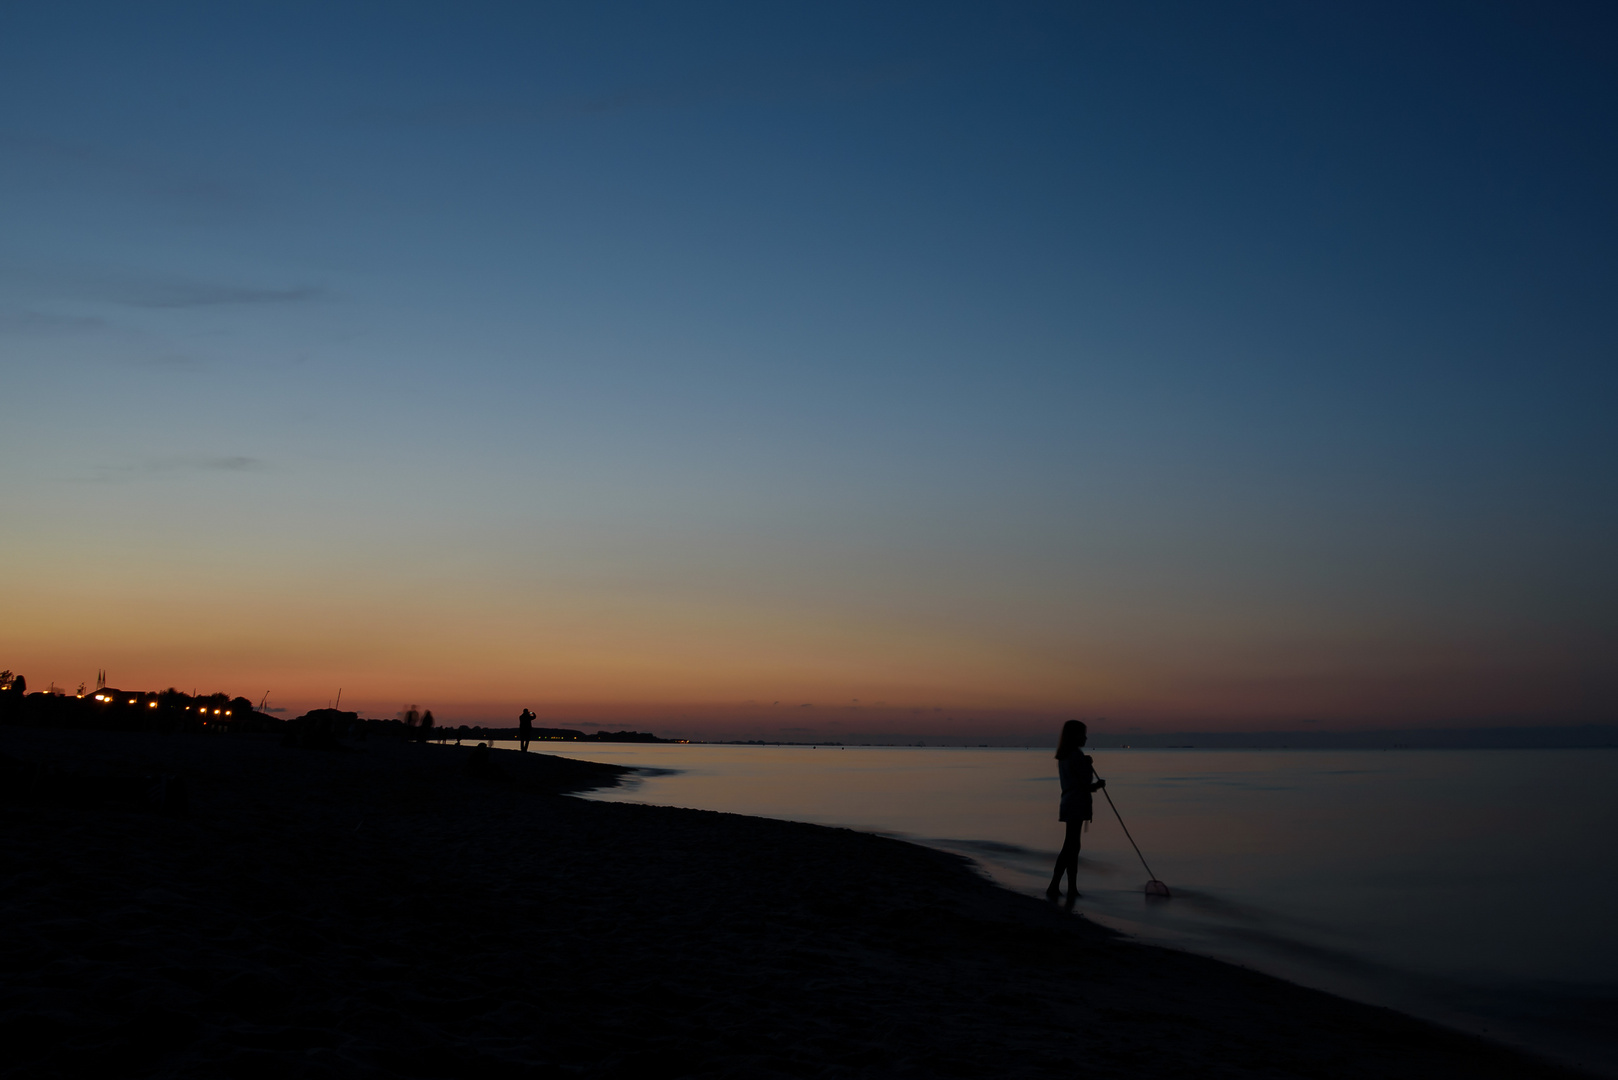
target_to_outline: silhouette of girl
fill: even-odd
[[[1069,900],[1077,898],[1076,875],[1082,832],[1093,816],[1092,794],[1106,785],[1104,781],[1093,778],[1093,760],[1082,752],[1087,740],[1087,726],[1079,720],[1069,720],[1063,725],[1056,753],[1061,790],[1059,817],[1067,826],[1064,844],[1058,856],[1047,896],[1054,901],[1060,894],[1059,883],[1064,870],[1067,874]]]

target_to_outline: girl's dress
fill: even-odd
[[[1058,760],[1058,768],[1061,791],[1059,821],[1066,822],[1090,821],[1094,815],[1091,790],[1092,758],[1082,753]]]

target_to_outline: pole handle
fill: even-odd
[[[1102,791],[1119,822],[1120,826],[1134,849],[1143,866],[1147,871],[1150,879],[1156,880],[1155,874],[1151,870],[1139,848],[1129,831],[1105,786],[1102,786]],[[1102,779],[1092,764],[1092,774],[1098,781]]]

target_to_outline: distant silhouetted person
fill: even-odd
[[[1087,726],[1079,720],[1069,720],[1063,726],[1056,752],[1061,790],[1059,820],[1066,823],[1067,829],[1064,844],[1059,854],[1047,894],[1053,900],[1060,896],[1059,882],[1065,870],[1067,876],[1069,900],[1077,898],[1076,875],[1082,832],[1093,816],[1092,794],[1104,786],[1104,781],[1093,779],[1093,760],[1082,751],[1087,741]]]
[[[419,741],[426,743],[431,737],[434,725],[434,719],[431,710],[427,710],[423,714],[417,729]]]
[[[536,716],[525,707],[519,718],[519,738],[521,751],[526,752],[532,735],[532,723]]]

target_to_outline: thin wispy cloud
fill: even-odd
[[[147,476],[184,473],[251,473],[266,471],[270,464],[263,459],[245,455],[177,455],[168,457],[148,459],[134,464],[94,466],[91,475],[72,478],[73,482],[105,484],[115,484],[131,482]]]
[[[155,459],[147,463],[148,472],[167,472],[191,470],[237,472],[251,472],[262,471],[268,464],[262,459],[248,456],[235,455],[231,456],[185,456]]]
[[[289,304],[325,299],[330,294],[319,286],[299,286],[279,288],[263,288],[193,281],[155,279],[131,280],[97,282],[90,288],[97,298],[107,302],[149,309],[170,309],[240,305]]]
[[[806,98],[857,95],[913,81],[924,73],[927,65],[917,60],[839,69],[791,70],[745,70],[711,73],[655,84],[624,88],[591,95],[574,95],[531,102],[501,101],[449,101],[384,114],[383,118],[428,126],[466,126],[537,123],[604,116],[643,109],[682,108],[727,101],[766,102]]]
[[[306,283],[260,284],[157,272],[94,267],[14,265],[0,269],[0,275],[14,292],[74,302],[160,310],[238,306],[303,304],[334,299],[333,293],[324,286]],[[103,324],[34,309],[20,313],[27,325],[89,328]]]
[[[94,317],[72,315],[34,310],[0,312],[0,333],[20,335],[49,335],[93,332],[107,329],[106,320]]]
[[[137,362],[138,366],[173,372],[187,372],[204,370],[211,366],[208,362],[193,357],[176,354],[167,354],[144,358]]]

